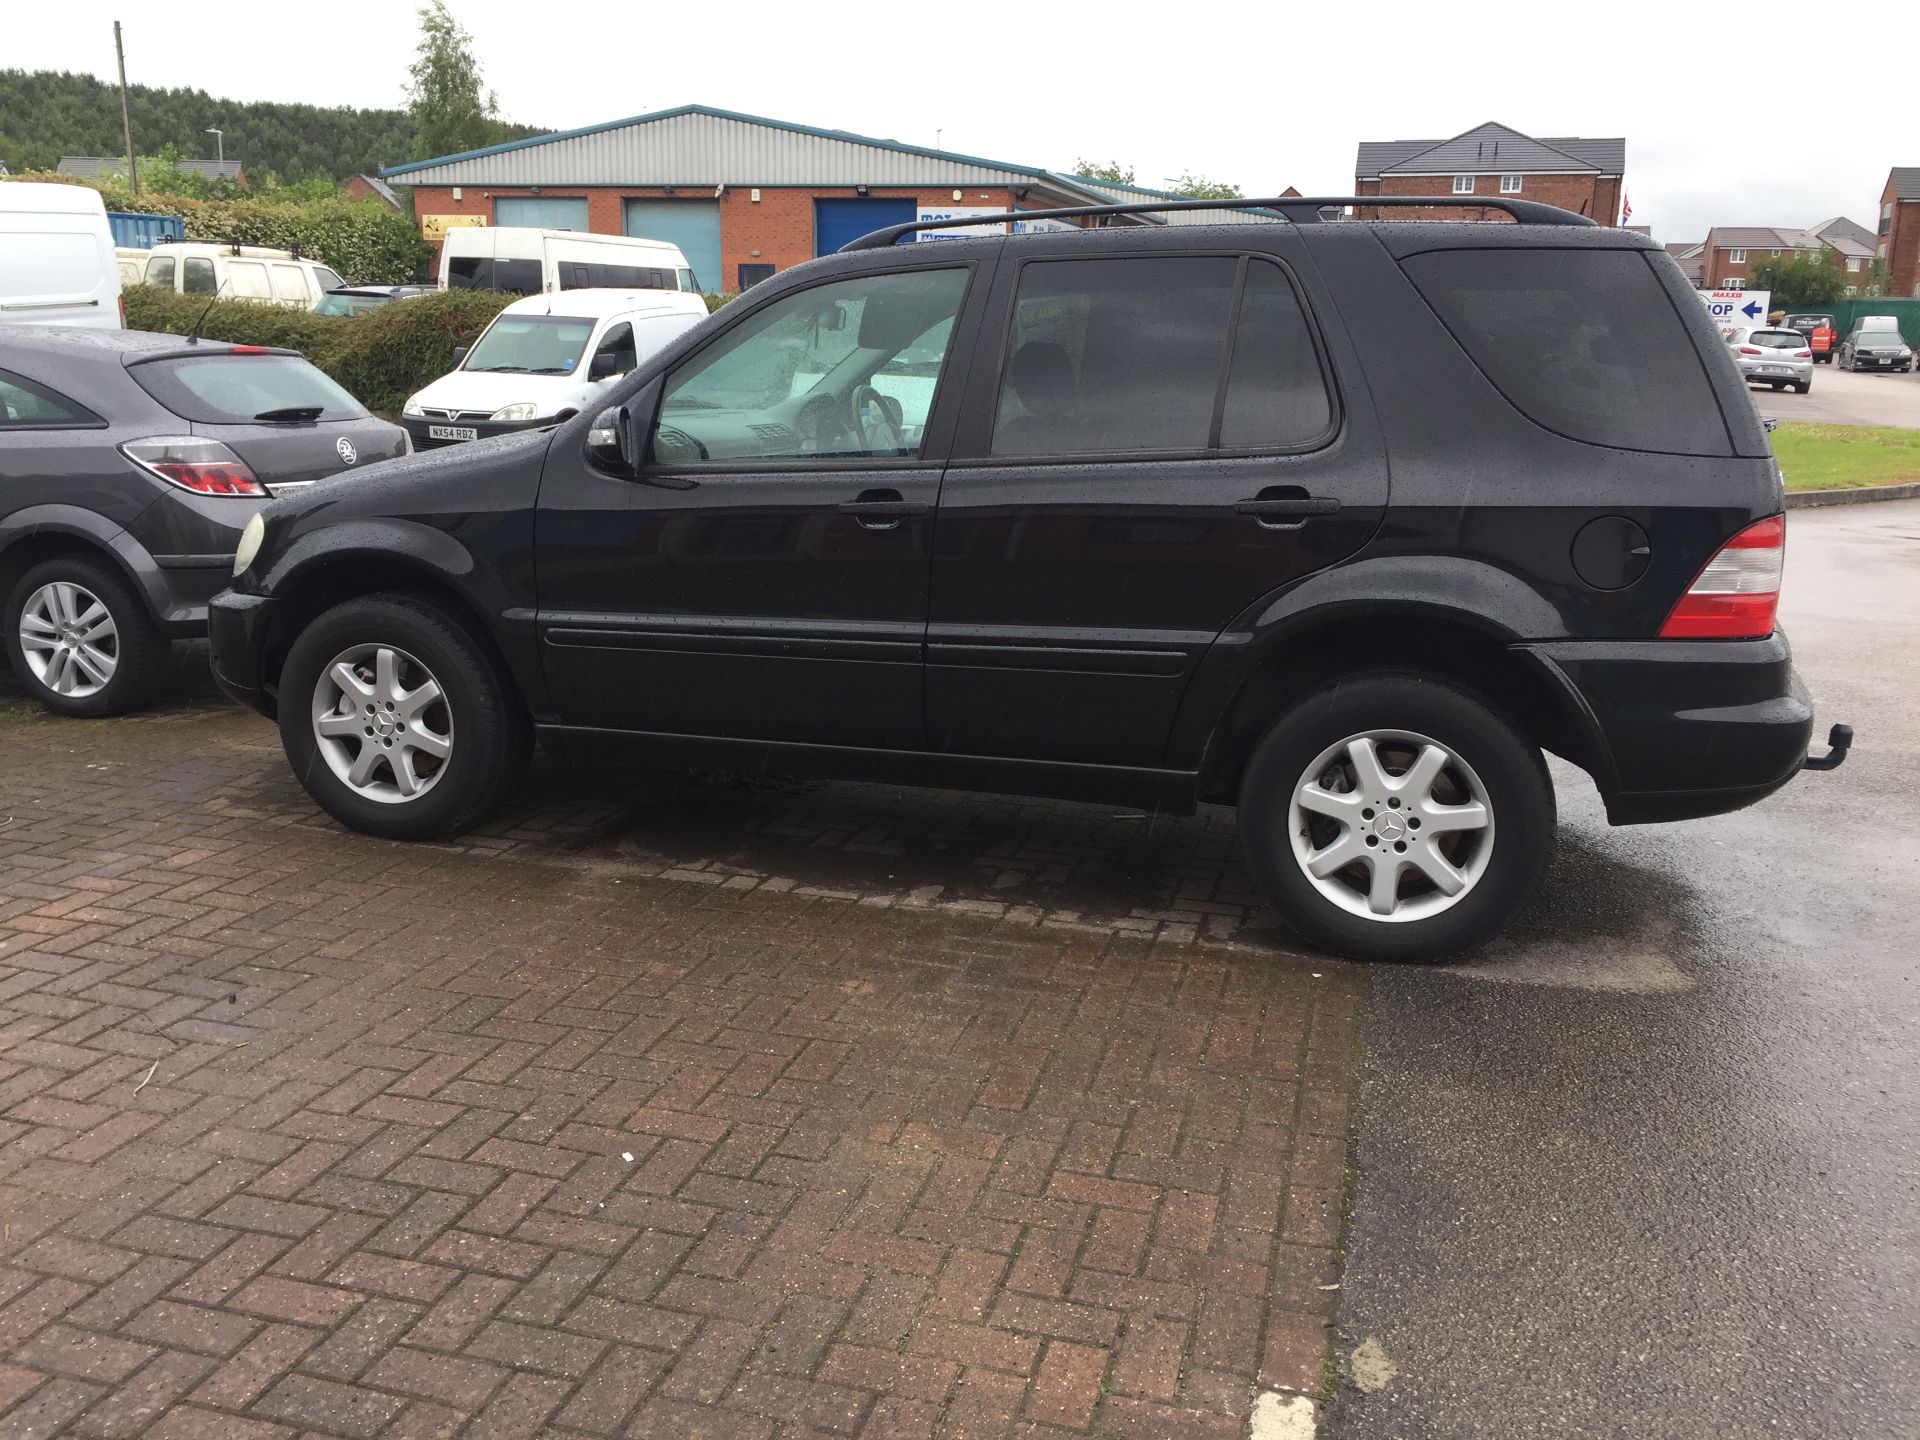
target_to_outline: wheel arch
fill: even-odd
[[[98,558],[111,562],[147,608],[149,620],[159,624],[167,608],[156,595],[156,587],[164,584],[158,567],[124,528],[90,511],[64,505],[29,507],[0,520],[0,599],[4,599],[24,572],[43,561],[71,555]]]
[[[1257,637],[1236,691],[1207,738],[1197,790],[1201,800],[1232,804],[1252,751],[1285,708],[1296,699],[1344,675],[1387,670],[1427,673],[1466,689],[1509,716],[1533,743],[1581,767],[1605,794],[1613,785],[1611,757],[1590,711],[1564,678],[1486,614],[1411,600],[1303,613],[1272,633]]]

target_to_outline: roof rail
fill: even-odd
[[[913,222],[886,227],[861,236],[841,247],[842,252],[892,247],[903,236],[922,230],[945,229],[1022,220],[1079,218],[1196,210],[1271,210],[1293,223],[1322,223],[1325,210],[1353,206],[1400,208],[1473,208],[1501,210],[1520,224],[1595,227],[1596,220],[1540,202],[1486,196],[1467,199],[1451,196],[1369,196],[1245,198],[1177,200],[1010,212],[976,217]]]

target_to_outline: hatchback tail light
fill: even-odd
[[[1760,356],[1766,352],[1756,347],[1741,345],[1738,349],[1739,354],[1751,356]]]
[[[1794,352],[1794,358],[1811,359],[1813,352],[1809,349],[1805,349]]]
[[[200,495],[264,498],[269,494],[245,462],[224,443],[202,437],[172,436],[129,441],[120,446],[122,453],[143,469],[183,489]]]
[[[1785,521],[1781,514],[1756,522],[1737,533],[1716,552],[1672,610],[1659,632],[1662,638],[1763,638],[1773,632],[1783,572]]]

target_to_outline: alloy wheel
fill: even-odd
[[[1408,922],[1427,918],[1459,904],[1485,875],[1494,844],[1494,812],[1482,780],[1459,755],[1430,737],[1403,731],[1371,731],[1346,738],[1322,751],[1296,782],[1288,811],[1292,852],[1312,886],[1325,898],[1351,914],[1382,922]]]
[[[342,650],[322,671],[312,695],[312,726],[319,753],[333,773],[357,795],[381,803],[405,803],[429,792],[445,773],[454,741],[452,717],[441,685],[417,658],[393,646],[368,643]]]
[[[40,683],[57,695],[80,700],[97,694],[110,683],[120,661],[119,631],[105,603],[84,586],[68,581],[53,581],[36,589],[28,598],[19,617],[19,638],[26,663]]]

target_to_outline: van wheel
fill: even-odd
[[[530,748],[530,727],[505,676],[467,628],[428,600],[391,593],[348,601],[321,614],[297,638],[283,668],[278,696],[283,747],[295,774],[321,808],[352,829],[386,838],[416,840],[448,837],[466,831],[493,811],[523,770]]]
[[[111,563],[91,556],[54,557],[30,568],[14,585],[5,604],[5,643],[9,661],[25,687],[51,711],[71,717],[98,718],[129,712],[151,703],[165,682],[170,645],[153,624],[143,601]]]
[[[1239,845],[1255,882],[1285,922],[1310,943],[1360,960],[1431,961],[1474,948],[1498,934],[1537,884],[1549,857],[1557,818],[1552,786],[1540,753],[1510,721],[1477,698],[1433,676],[1403,673],[1379,673],[1341,679],[1307,696],[1282,716],[1255,750],[1242,780],[1238,812]]]

